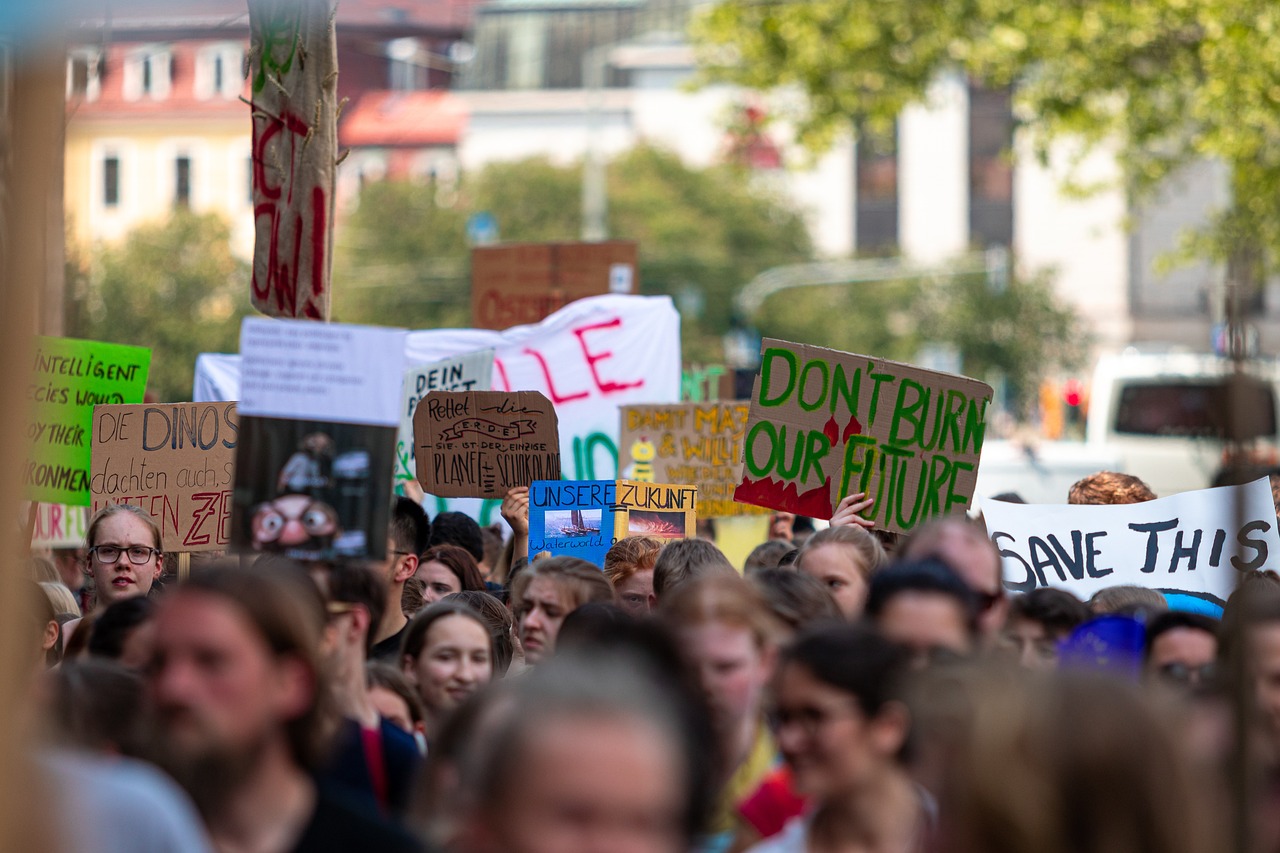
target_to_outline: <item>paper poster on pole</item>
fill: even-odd
[[[486,391],[491,389],[494,363],[494,349],[484,349],[464,355],[414,367],[405,372],[402,387],[402,399],[396,453],[396,481],[416,479],[413,431],[413,416],[418,404],[425,395],[433,391]]]
[[[628,294],[633,292],[637,259],[637,243],[630,241],[606,241],[591,243],[557,243],[513,244],[477,247],[472,250],[472,324],[475,328],[500,330],[539,322],[577,299],[606,294]]]
[[[535,481],[530,487],[529,514],[529,551],[531,555],[546,551],[557,556],[574,556],[602,567],[605,555],[616,541],[614,511],[616,502],[617,480],[581,481],[554,481]]]
[[[1147,502],[1124,505],[1063,505],[1017,504],[983,499],[982,510],[989,535],[1002,555],[1006,588],[1020,593],[1047,586],[1065,589],[1086,600],[1105,587],[1134,584],[1168,593],[1181,593],[1222,605],[1245,573],[1280,566],[1280,536],[1268,479],[1263,478],[1247,484],[1186,492]],[[1237,504],[1243,512],[1237,519]]]
[[[430,392],[418,405],[414,420],[416,462],[419,482],[427,493],[444,497],[475,497],[501,499],[513,487],[528,486],[536,480],[559,478],[561,471],[557,414],[550,400],[538,392],[522,391],[442,392]]]
[[[99,406],[95,409],[92,433],[92,463],[90,481],[93,512],[109,504],[126,503],[145,509],[161,526],[162,548],[167,552],[188,552],[226,549],[230,541],[231,500],[239,422],[235,403],[179,403],[175,404]]]
[[[875,502],[864,514],[884,530],[907,533],[931,517],[967,508],[972,498],[986,426],[986,410],[994,392],[986,383],[882,359],[766,338],[762,343],[761,369],[755,380],[745,441],[743,478],[734,495],[737,500],[817,518],[830,518],[842,497],[863,491]]]
[[[634,405],[622,407],[619,452],[620,475],[636,481],[692,484],[698,487],[698,514],[704,518],[768,514],[770,509],[734,501],[734,493],[742,477],[742,451],[750,404],[743,402],[693,403],[673,405]]]
[[[39,503],[35,519],[35,529],[32,533],[31,542],[32,549],[74,549],[84,547],[86,538],[89,514],[89,507]],[[27,517],[24,511],[23,524]]]
[[[28,392],[30,411],[27,432],[30,443],[29,459],[22,473],[26,497],[42,502],[86,506],[90,503],[89,474],[91,458],[90,432],[95,405],[143,402],[151,356],[147,348],[63,338],[38,337]]]

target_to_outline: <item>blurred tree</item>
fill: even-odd
[[[148,396],[167,403],[191,399],[195,356],[202,352],[238,352],[239,320],[249,312],[249,266],[231,253],[229,225],[218,216],[177,210],[168,221],[137,227],[120,245],[73,250],[69,257],[66,327],[68,336],[150,347],[152,351]]]
[[[1231,280],[1255,288],[1280,257],[1280,8],[1271,0],[1021,0],[914,0],[907,2],[851,0],[763,3],[752,0],[720,0],[693,26],[706,80],[738,83],[758,89],[797,88],[807,95],[795,118],[800,140],[816,152],[851,127],[880,132],[888,130],[904,106],[923,100],[931,82],[946,72],[962,72],[989,86],[1016,85],[1017,114],[1043,160],[1054,140],[1073,139],[1077,164],[1091,152],[1102,148],[1117,158],[1120,185],[1138,200],[1191,159],[1212,158],[1227,164],[1232,199],[1205,230],[1189,237],[1184,252],[1227,261]]]

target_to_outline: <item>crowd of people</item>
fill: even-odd
[[[30,649],[34,760],[57,794],[48,818],[60,849],[82,851],[456,851],[460,853],[673,853],[873,851],[877,853],[1189,853],[1280,848],[1280,577],[1268,569],[1245,575],[1224,609],[1174,610],[1158,591],[1137,587],[1104,588],[1087,601],[1056,587],[1011,596],[1003,585],[1001,559],[978,518],[937,517],[901,538],[866,523],[867,497],[851,494],[824,529],[781,512],[770,518],[769,537],[738,567],[709,539],[622,538],[599,566],[574,557],[527,553],[528,493],[514,489],[502,507],[509,537],[454,512],[430,518],[413,498],[395,498],[384,562],[299,563],[279,557],[201,557],[179,581],[154,520],[135,506],[109,506],[92,516],[83,550],[30,557]],[[1072,488],[1072,503],[1119,503],[1153,498],[1136,478],[1102,471]]]

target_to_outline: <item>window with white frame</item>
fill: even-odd
[[[243,84],[243,76],[242,72],[244,53],[243,46],[238,43],[228,42],[205,46],[199,50],[196,57],[194,81],[194,93],[197,98],[205,100],[217,97],[231,99],[237,97],[241,92]]]
[[[121,159],[119,153],[115,151],[107,151],[102,157],[102,198],[103,206],[110,209],[118,209],[121,202]]]
[[[67,63],[67,83],[66,94],[68,98],[82,98],[88,101],[94,101],[99,97],[101,89],[102,55],[97,48],[77,48],[69,52]]]
[[[170,92],[172,71],[172,53],[167,46],[152,45],[133,50],[126,57],[123,67],[122,85],[124,99],[134,101],[146,98],[158,100],[167,98]]]

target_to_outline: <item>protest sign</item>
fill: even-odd
[[[31,412],[26,432],[32,448],[23,475],[26,496],[35,501],[83,506],[89,505],[90,432],[94,405],[143,402],[151,354],[146,348],[62,338],[38,337],[27,394]]]
[[[864,514],[882,529],[906,533],[933,516],[969,506],[986,429],[985,416],[993,389],[979,381],[876,358],[770,339],[763,340],[761,369],[755,380],[744,450],[744,476],[734,495],[737,500],[817,518],[830,518],[842,497],[863,491],[875,502]]]
[[[575,556],[601,566],[608,549],[618,541],[629,536],[643,535],[666,539],[678,539],[696,536],[698,490],[693,486],[619,480],[598,481],[536,481],[530,487],[529,520],[529,551],[532,555],[546,550],[554,555]]]
[[[693,484],[698,488],[698,513],[703,518],[766,514],[770,510],[734,501],[734,492],[742,476],[742,451],[749,410],[748,402],[692,403],[674,405],[635,405],[622,407],[619,451],[621,475],[637,481]]]
[[[88,507],[40,503],[35,518],[35,527],[31,537],[31,548],[36,549],[52,548],[59,549],[71,549],[84,547],[86,538],[89,512]]]
[[[413,419],[418,480],[427,493],[444,497],[474,497],[502,499],[510,488],[530,485],[534,480],[559,478],[561,469],[557,416],[551,401],[538,392],[522,391],[443,392],[430,392],[418,406]]]
[[[1118,585],[1137,585],[1171,593],[1182,593],[1221,605],[1230,594],[1241,574],[1275,566],[1280,550],[1276,513],[1266,477],[1245,485],[1193,491],[1142,503],[1123,505],[1023,505],[984,499],[982,508],[987,528],[1002,557],[1006,587],[1019,593],[1046,586],[1061,587],[1086,600],[1102,588]],[[1237,518],[1237,499],[1244,513]]]
[[[296,559],[385,558],[396,432],[399,425],[405,332],[401,330],[252,318],[242,324],[242,394],[232,507],[231,544],[235,550],[281,553]]]
[[[529,554],[534,555],[545,551],[555,555],[575,556],[602,567],[607,550],[616,542],[614,512],[616,502],[617,482],[613,480],[581,481],[536,481],[530,486],[529,505]]]
[[[92,463],[90,481],[93,512],[108,504],[125,503],[143,508],[160,524],[163,551],[184,552],[225,549],[230,541],[231,496],[239,425],[235,403],[180,403],[176,404],[99,406],[95,409],[92,432]]]
[[[638,244],[628,241],[608,241],[595,243],[559,243],[517,244],[477,247],[472,250],[472,320],[475,328],[501,330],[514,326],[537,323],[577,299],[605,294],[630,294],[634,289]]]
[[[535,390],[545,394],[554,404],[559,418],[563,476],[582,481],[618,477],[618,406],[633,403],[674,403],[680,400],[680,358],[679,317],[669,297],[603,296],[576,301],[538,325],[516,327],[502,332],[472,329],[414,331],[407,336],[402,360],[391,372],[399,376],[407,368],[488,348],[495,349],[493,384],[495,390]],[[238,355],[202,354],[196,361],[193,400],[235,400],[240,392],[242,360]],[[448,509],[466,512],[485,525],[497,519],[498,501],[436,497],[427,506],[433,516]]]
[[[428,393],[435,391],[482,391],[491,389],[495,352],[490,348],[456,357],[417,366],[405,372],[402,384],[402,399],[396,451],[396,480],[413,480],[416,476],[413,431],[413,416],[419,402]]]

